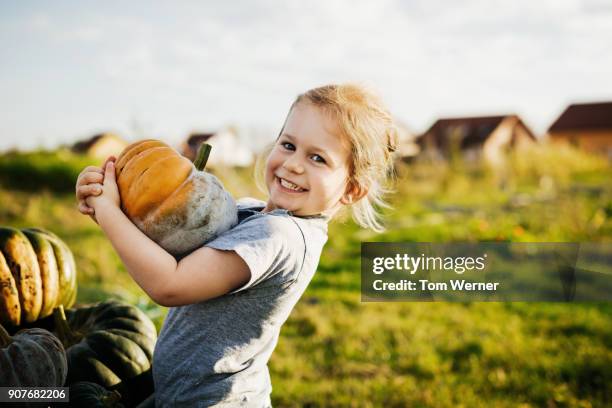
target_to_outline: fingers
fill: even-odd
[[[104,170],[109,162],[114,162],[116,161],[116,157],[111,155],[111,156],[108,157],[103,164],[100,170]]]
[[[114,162],[112,161],[108,161],[105,166],[104,182],[108,182],[115,181],[115,171]]]
[[[89,184],[78,186],[76,190],[76,195],[78,200],[85,200],[89,196],[96,196],[102,194],[102,189],[101,184],[97,183]]]
[[[95,216],[95,210],[87,206],[84,200],[81,200],[79,204],[78,209],[82,214],[90,216],[90,217],[93,221],[97,223],[97,220]]]
[[[82,170],[80,174],[84,174],[88,172],[96,172],[103,173],[103,169],[102,167],[92,166],[88,166]]]
[[[94,166],[88,166],[82,170],[77,178],[77,182],[82,179],[85,175],[92,173],[97,173],[102,174],[104,173],[103,168],[98,167]]]
[[[77,179],[77,185],[92,183],[101,183],[105,172],[106,166],[109,162],[115,162],[117,157],[110,155],[105,161],[101,167],[92,166],[88,166],[83,169],[79,175]],[[97,176],[98,173],[101,177]]]
[[[88,166],[80,173],[77,179],[76,186],[77,190],[80,186],[92,183],[102,183],[104,175],[104,169],[93,166]]]
[[[113,170],[111,175],[109,172],[109,177],[114,182],[114,165],[112,165],[116,160],[116,156],[109,156],[105,161],[102,167],[88,166],[82,170],[77,179],[76,188],[76,195],[78,202],[78,210],[83,214],[90,215],[93,220],[97,222],[95,218],[95,212],[93,208],[89,207],[86,201],[88,197],[101,195],[102,191],[102,186],[105,180],[105,175],[109,171],[109,167]],[[107,165],[111,162],[111,166]]]
[[[79,186],[94,183],[102,183],[104,178],[104,172],[100,171],[95,171],[97,172],[92,172],[82,173],[77,182],[78,187]]]
[[[79,203],[78,208],[79,212],[85,215],[92,215],[93,217],[94,211],[92,208],[88,207],[84,200],[80,200]]]

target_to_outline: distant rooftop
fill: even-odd
[[[72,146],[73,151],[78,152],[85,152],[96,143],[102,139],[107,138],[114,139],[121,142],[125,142],[120,137],[112,133],[102,133],[94,135],[87,139],[74,143]]]
[[[581,129],[612,129],[612,102],[601,102],[597,103],[573,104],[568,107],[551,126],[548,131],[550,132]]]
[[[513,114],[494,116],[468,117],[446,118],[437,120],[423,135],[430,134],[440,141],[457,131],[461,133],[462,137],[461,147],[465,148],[484,143],[491,134],[500,124],[505,119],[509,117],[516,118],[521,124],[522,122],[518,116]],[[523,125],[531,138],[535,139],[535,137],[527,126]]]

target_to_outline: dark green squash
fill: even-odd
[[[134,407],[139,405],[148,397],[154,393],[154,387],[151,368],[135,377],[122,381],[108,389],[112,391],[118,391],[122,396],[121,402],[128,407]]]
[[[6,324],[14,328],[31,323],[52,314],[53,309],[58,306],[71,307],[76,299],[76,269],[74,259],[71,252],[65,243],[53,233],[39,229],[28,229],[20,230],[8,227],[0,227],[0,323]]]
[[[64,311],[61,307],[54,311],[55,326],[54,330],[66,348],[69,369],[68,374],[67,385],[80,381],[90,381],[108,387],[137,376],[151,368],[151,362],[157,334],[154,324],[146,315],[135,306],[112,300],[97,304]]]
[[[70,386],[69,394],[70,398],[70,407],[79,408],[122,408],[126,407],[120,402],[122,396],[118,391],[110,391],[98,384],[91,382],[81,381],[75,383]]]
[[[38,328],[22,330],[11,337],[5,329],[0,324],[0,386],[5,387],[59,387],[63,385],[67,375],[67,363],[65,351],[60,341],[53,334],[46,330]]]
[[[154,393],[149,396],[143,401],[139,404],[138,404],[136,408],[155,408],[155,395]]]

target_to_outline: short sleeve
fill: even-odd
[[[243,286],[229,293],[233,293],[247,289],[267,281],[275,281],[279,284],[290,279],[300,271],[305,248],[304,240],[299,228],[290,218],[278,215],[262,214],[250,217],[231,229],[222,234],[212,241],[206,244],[207,247],[222,250],[233,250],[242,258],[249,267],[251,275],[249,281]]]

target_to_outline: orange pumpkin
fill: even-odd
[[[203,171],[210,151],[210,145],[201,145],[194,164],[162,141],[148,139],[133,143],[124,149],[115,163],[117,183],[119,188],[122,209],[137,227],[166,250],[175,255],[184,254],[198,247],[215,236],[229,229],[237,223],[237,210],[234,200],[215,176]]]

